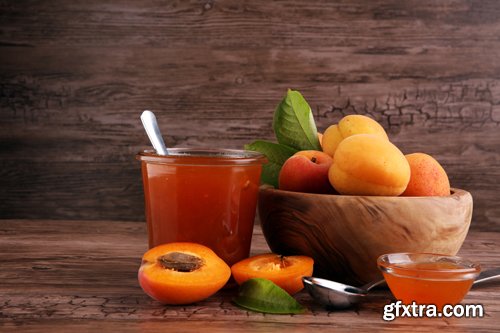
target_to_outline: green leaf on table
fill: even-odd
[[[265,155],[268,161],[263,167],[262,174],[262,182],[273,186],[276,188],[278,188],[279,173],[284,162],[291,156],[297,152],[297,150],[284,145],[279,144],[261,140],[257,140],[250,144],[245,145],[245,149],[259,152]]]
[[[305,312],[306,309],[284,290],[269,280],[260,278],[254,278],[248,280],[242,284],[239,290],[238,296],[234,299],[234,303],[246,309],[259,312],[277,314],[297,314]]]
[[[321,148],[317,134],[317,130],[312,113],[311,108],[300,92],[289,89],[286,95],[276,109],[274,114],[273,123],[273,128],[277,139],[279,143],[299,150],[321,150]]]

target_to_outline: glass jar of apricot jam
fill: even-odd
[[[195,242],[209,247],[229,265],[248,257],[252,235],[262,167],[267,161],[264,155],[253,151],[220,149],[169,148],[169,155],[161,156],[152,151],[142,151],[136,157],[141,161],[145,201],[145,211],[150,248],[170,242]]]
[[[394,297],[406,304],[410,304],[414,302],[417,304],[436,305],[440,310],[445,305],[449,304],[453,305],[461,302],[469,290],[481,269],[479,264],[454,256],[449,256],[437,254],[419,253],[394,253],[380,256],[377,261],[378,266],[382,273]]]

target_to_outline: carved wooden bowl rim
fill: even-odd
[[[375,200],[383,198],[385,200],[430,200],[428,199],[437,200],[441,199],[445,200],[454,199],[459,199],[470,194],[468,191],[462,189],[456,188],[450,188],[450,195],[446,196],[387,196],[353,195],[331,194],[308,193],[304,192],[299,192],[289,191],[277,189],[270,185],[265,184],[260,186],[260,191],[264,191],[273,192],[280,195],[287,196],[285,195],[300,197],[318,197],[319,201],[321,199],[328,200],[330,197],[332,200],[339,199],[345,200],[347,198],[362,198],[366,200]]]

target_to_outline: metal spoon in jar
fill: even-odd
[[[165,144],[162,136],[154,113],[146,109],[141,115],[140,119],[151,142],[158,155],[169,155],[167,148]]]
[[[371,282],[361,287],[355,287],[348,285],[324,279],[312,277],[304,277],[302,278],[305,288],[315,301],[325,306],[336,309],[344,309],[352,306],[369,297],[385,296],[370,294],[369,291],[373,288],[384,284],[386,280]],[[481,272],[473,283],[474,285],[483,282],[489,281],[494,279],[500,277],[500,268],[497,268]]]

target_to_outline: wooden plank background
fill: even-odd
[[[168,146],[183,146],[239,148],[257,138],[273,139],[271,125],[273,110],[288,88],[300,89],[312,107],[320,131],[347,114],[368,114],[381,122],[394,142],[406,153],[421,151],[434,155],[447,170],[453,186],[469,190],[475,199],[472,228],[479,230],[500,230],[500,206],[496,205],[500,175],[500,2],[493,0],[395,1],[306,1],[160,1],[156,0],[132,1],[2,1],[0,9],[0,218],[21,218],[143,220],[143,199],[139,165],[133,155],[149,145],[138,118],[143,109],[156,111]]]

